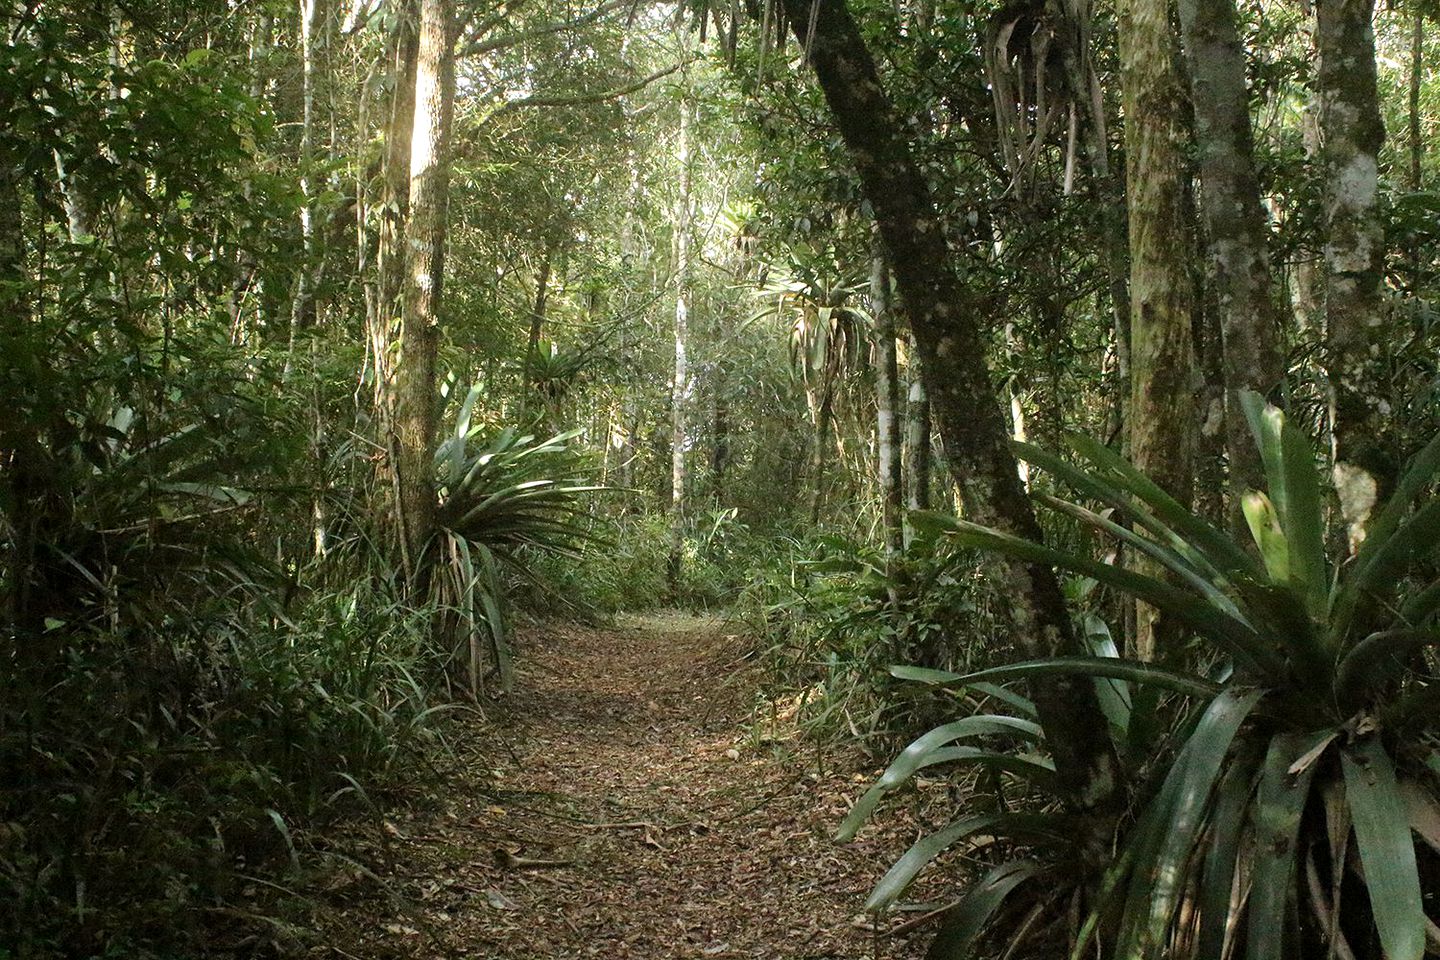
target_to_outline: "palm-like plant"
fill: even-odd
[[[1104,445],[1079,437],[1071,441],[1085,468],[1019,443],[1018,454],[1103,506],[1104,512],[1046,495],[1042,503],[1124,542],[1168,571],[1163,581],[952,518],[927,516],[931,528],[956,542],[1060,567],[1144,600],[1186,626],[1200,642],[1189,670],[1177,666],[1187,655],[1175,650],[1166,666],[1121,659],[1111,647],[1094,656],[1024,662],[961,676],[896,667],[898,675],[1006,701],[1009,713],[968,716],[914,742],[858,805],[841,833],[853,833],[885,793],[925,766],[963,761],[987,764],[1024,778],[1044,795],[1051,767],[1041,751],[1027,757],[957,745],[962,739],[1001,732],[1043,749],[1044,738],[1027,703],[996,683],[1066,674],[1093,676],[1117,740],[1134,742],[1138,733],[1151,762],[1137,766],[1136,812],[1071,950],[1075,957],[1095,947],[1097,930],[1109,932],[1101,955],[1142,958],[1247,956],[1263,960],[1300,955],[1371,956],[1413,960],[1440,946],[1440,933],[1426,915],[1421,876],[1432,875],[1440,842],[1440,803],[1436,799],[1440,690],[1428,649],[1439,641],[1440,581],[1415,590],[1396,589],[1440,540],[1440,500],[1423,498],[1440,466],[1440,437],[1417,455],[1353,556],[1334,564],[1326,554],[1326,523],[1315,455],[1308,441],[1279,411],[1251,395],[1246,408],[1265,463],[1269,493],[1248,492],[1243,505],[1257,547],[1253,553],[1186,509]],[[1063,832],[1052,817],[972,817],[916,845],[878,887],[871,906],[886,906],[929,859],[958,840],[979,833]],[[1027,859],[1000,865],[956,909],[949,956],[964,956],[1011,890],[1042,869]],[[1157,726],[1155,691],[1180,694],[1185,707]]]
[[[524,571],[519,558],[525,549],[565,553],[593,535],[584,520],[583,495],[601,489],[573,477],[579,464],[568,443],[578,432],[561,433],[541,442],[510,427],[487,437],[483,426],[473,419],[479,388],[471,388],[458,409],[454,429],[439,445],[434,458],[438,496],[437,531],[432,547],[437,564],[431,588],[438,605],[448,611],[457,657],[465,660],[473,694],[478,694],[487,645],[503,688],[508,690],[512,679],[510,654],[501,602],[500,564]]]

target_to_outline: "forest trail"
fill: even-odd
[[[717,619],[667,614],[622,619],[616,627],[544,626],[523,634],[519,681],[503,717],[477,728],[472,762],[437,809],[391,825],[392,882],[411,906],[386,917],[372,904],[353,906],[327,924],[335,956],[374,957],[478,956],[523,960],[559,958],[859,958],[912,956],[916,946],[871,929],[860,908],[879,872],[915,834],[897,825],[853,844],[837,845],[830,835],[866,778],[855,764],[818,773],[815,751],[797,739],[760,740],[749,732],[758,676],[744,660],[746,646]]]

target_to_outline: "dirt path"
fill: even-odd
[[[860,907],[877,873],[915,834],[881,836],[841,847],[828,839],[864,777],[857,769],[817,773],[815,755],[799,741],[757,742],[748,732],[756,686],[753,670],[741,661],[745,647],[717,621],[670,615],[624,620],[615,628],[547,627],[527,635],[519,685],[499,722],[475,729],[474,762],[439,809],[392,826],[389,847],[393,886],[411,906],[386,917],[383,903],[349,909],[328,934],[334,955],[360,957],[478,956],[522,960],[558,958],[856,958],[913,956],[916,947],[869,929]]]

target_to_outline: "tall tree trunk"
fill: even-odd
[[[1208,240],[1211,277],[1221,336],[1225,401],[1225,445],[1229,468],[1229,516],[1233,528],[1244,529],[1239,503],[1244,489],[1263,489],[1263,468],[1238,398],[1246,389],[1273,396],[1283,377],[1283,362],[1278,344],[1279,312],[1272,294],[1266,223],[1254,161],[1244,52],[1238,32],[1234,0],[1179,0],[1179,12],[1189,66],[1195,118],[1195,136],[1201,181],[1200,206]]]
[[[314,221],[315,214],[314,143],[316,81],[316,44],[321,8],[321,0],[299,0],[301,63],[301,128],[299,150],[299,182],[302,198],[299,217],[302,246],[302,259],[296,280],[296,286],[291,315],[289,352],[284,372],[289,373],[293,364],[297,335],[303,330],[313,325],[315,317],[314,287],[314,273],[316,269],[317,249]]]
[[[876,380],[877,430],[878,443],[877,468],[881,498],[886,558],[892,559],[903,551],[904,489],[901,458],[902,446],[899,411],[900,396],[894,312],[891,305],[890,274],[879,244],[872,254],[870,284],[871,313],[875,320],[874,334],[877,348]]]
[[[1421,96],[1424,71],[1424,54],[1425,24],[1423,12],[1416,10],[1413,15],[1408,96],[1408,114],[1407,123],[1408,131],[1409,165],[1408,188],[1414,192],[1421,191],[1423,184],[1422,164],[1424,149],[1421,126]]]
[[[681,101],[678,146],[679,184],[674,223],[676,266],[675,284],[676,288],[673,332],[674,356],[672,391],[671,458],[671,528],[667,571],[672,590],[680,579],[683,557],[687,472],[686,450],[690,393],[690,376],[687,357],[690,285],[690,248],[692,192],[691,131],[693,105],[686,99]]]
[[[387,124],[383,190],[377,254],[378,283],[377,304],[368,338],[375,372],[375,407],[388,459],[395,457],[392,441],[394,357],[392,347],[400,324],[402,291],[406,262],[404,238],[410,198],[411,144],[415,121],[416,75],[419,39],[413,0],[398,0],[397,5],[401,13],[391,36],[389,54],[392,88],[390,110]]]
[[[1186,255],[1190,248],[1185,190],[1184,137],[1184,96],[1176,66],[1167,0],[1126,0],[1120,4],[1119,33],[1127,154],[1127,196],[1130,258],[1131,338],[1130,454],[1136,465],[1181,503],[1190,503],[1193,484],[1194,416],[1194,361],[1191,335],[1193,288]],[[1137,615],[1136,654],[1146,660],[1155,657],[1158,612],[1146,605]]]
[[[947,461],[963,493],[969,519],[1038,541],[1043,536],[1017,474],[1003,419],[984,359],[985,347],[974,313],[976,304],[955,274],[930,193],[881,86],[876,66],[843,0],[814,4],[809,0],[784,0],[783,8],[798,39],[807,47],[809,59],[874,210],[905,309],[915,335],[927,389],[946,445]],[[1075,810],[1109,812],[1117,787],[1117,764],[1107,737],[1094,735],[1105,727],[1092,684],[1080,678],[1056,678],[1036,687],[1036,702],[1068,801]],[[1013,639],[1026,656],[1039,657],[1080,650],[1054,571],[1042,565],[1000,560],[1015,601],[1009,607]],[[1092,839],[1103,846],[1109,831],[1097,830]]]
[[[433,531],[435,505],[433,477],[437,393],[436,372],[447,230],[450,169],[450,134],[454,100],[453,0],[421,0],[413,134],[411,139],[409,217],[406,227],[407,266],[403,291],[402,328],[396,370],[395,427],[398,451],[399,519],[415,575],[424,578],[420,556]]]
[[[1319,0],[1316,5],[1317,88],[1325,183],[1324,210],[1326,227],[1324,304],[1334,446],[1334,479],[1352,548],[1361,542],[1372,510],[1387,494],[1397,469],[1388,438],[1384,378],[1385,333],[1383,296],[1384,248],[1378,209],[1378,161],[1384,133],[1378,102],[1372,0]]]

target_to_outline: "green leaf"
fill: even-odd
[[[926,960],[970,960],[975,942],[992,917],[1015,888],[1041,871],[1041,864],[1034,860],[1024,859],[999,864],[988,871],[985,876],[968,888],[964,897],[948,914],[926,954]]]
[[[1338,697],[1362,699],[1375,692],[1377,686],[1403,668],[1403,657],[1415,649],[1440,642],[1440,628],[1433,627],[1418,629],[1399,629],[1373,633],[1357,644],[1343,657],[1336,671],[1335,692]]]
[[[953,672],[909,665],[891,665],[888,670],[891,675],[898,679],[943,687],[961,679],[962,675]],[[1002,686],[985,683],[967,685],[972,692],[996,699],[1016,709],[1032,718],[1037,717],[1037,710],[1033,701]]]
[[[1003,681],[1044,677],[1079,675],[1114,679],[1154,685],[1188,695],[1210,699],[1223,689],[1218,685],[1198,677],[1169,670],[1150,663],[1108,657],[1057,657],[1016,663],[974,672],[945,683],[945,687],[962,687],[981,681]]]
[[[1193,513],[1168,494],[1133,465],[1101,443],[1083,435],[1075,434],[1068,438],[1073,448],[1099,467],[1111,471],[1138,497],[1152,508],[1158,518],[1173,529],[1193,549],[1203,552],[1220,571],[1227,576],[1238,573],[1253,575],[1259,572],[1255,560],[1222,531]]]
[[[1029,562],[1047,564],[1091,577],[1148,603],[1175,617],[1223,646],[1240,659],[1270,671],[1283,670],[1283,662],[1276,653],[1248,624],[1201,598],[1197,598],[1162,581],[1108,564],[1038,544],[988,528],[952,518],[948,523],[950,537],[965,545],[995,552]]]
[[[937,751],[961,739],[990,735],[1016,736],[1033,741],[1041,737],[1041,728],[1033,722],[997,714],[966,717],[932,729],[908,745],[887,768],[874,785],[858,800],[837,831],[836,839],[843,842],[852,839],[885,795],[908,781],[918,769],[937,762]]]
[[[1334,732],[1327,730],[1315,735],[1283,734],[1273,737],[1262,766],[1258,791],[1252,810],[1255,831],[1251,894],[1248,911],[1248,955],[1251,960],[1275,960],[1282,957],[1290,926],[1287,920],[1287,904],[1293,897],[1299,862],[1299,852],[1296,841],[1315,765],[1309,765],[1295,775],[1290,775],[1291,766],[1319,741]]]
[[[1304,599],[1310,618],[1321,621],[1327,618],[1330,594],[1330,578],[1324,543],[1326,528],[1322,512],[1315,454],[1308,440],[1298,428],[1287,422],[1282,427],[1283,468],[1286,490],[1285,531],[1290,550],[1291,582]]]
[[[1193,730],[1171,774],[1178,780],[1163,842],[1153,863],[1137,863],[1137,871],[1147,871],[1152,890],[1141,950],[1144,955],[1160,955],[1177,907],[1188,880],[1185,870],[1208,810],[1212,794],[1224,768],[1224,761],[1237,732],[1261,698],[1262,691],[1230,688],[1214,699]]]
[[[874,887],[865,905],[866,911],[874,913],[882,912],[892,906],[921,870],[939,855],[967,837],[983,833],[1030,838],[1055,836],[1056,822],[1054,818],[1041,815],[990,814],[965,818],[916,842],[890,869]]]
[[[1241,755],[1231,763],[1218,789],[1209,827],[1209,843],[1204,856],[1198,896],[1200,911],[1196,956],[1203,958],[1224,956],[1232,909],[1235,876],[1244,828],[1244,821],[1255,776],[1256,755],[1242,750]]]
[[[1289,545],[1281,525],[1278,510],[1269,497],[1257,491],[1248,491],[1242,497],[1242,511],[1264,562],[1270,579],[1277,583],[1287,583],[1290,579]]]
[[[1365,736],[1340,751],[1348,801],[1353,818],[1357,845],[1379,937],[1388,960],[1420,960],[1425,951],[1425,918],[1415,852],[1405,804],[1398,789],[1391,760],[1377,736]]]

